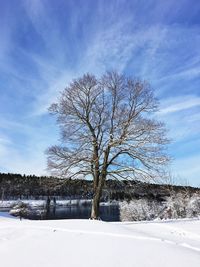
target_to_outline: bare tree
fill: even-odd
[[[149,84],[138,79],[132,79],[119,74],[115,72],[108,72],[98,79],[93,75],[87,74],[80,78],[73,81],[62,93],[58,102],[50,106],[50,111],[57,116],[57,122],[61,129],[62,141],[62,146],[51,146],[47,151],[48,157],[48,166],[54,175],[61,175],[68,178],[92,177],[94,194],[91,214],[91,218],[97,219],[99,215],[99,204],[103,186],[107,178],[120,179],[143,179],[147,180],[162,176],[164,171],[164,167],[169,160],[165,152],[165,145],[168,141],[165,136],[165,129],[163,124],[154,120],[152,115],[157,109],[157,101],[154,96],[151,88]]]

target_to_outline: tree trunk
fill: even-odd
[[[104,175],[101,175],[101,177],[99,177],[99,183],[97,187],[96,187],[94,191],[94,195],[92,203],[91,216],[90,218],[93,219],[99,219],[99,213],[100,199],[102,194],[102,190],[106,179],[105,171],[104,170]]]
[[[90,218],[96,220],[99,218],[99,212],[100,200],[101,194],[98,188],[97,191],[94,196],[93,199],[92,203],[91,216]]]

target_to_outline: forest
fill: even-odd
[[[81,179],[68,179],[45,176],[25,175],[9,173],[0,173],[0,200],[15,199],[28,199],[33,198],[37,199],[46,197],[47,196],[55,196],[65,198],[67,197],[91,199],[93,195],[93,188],[91,180]],[[200,193],[200,188],[198,188],[187,186],[181,186],[165,184],[159,184],[147,183],[134,180],[123,180],[119,181],[108,179],[103,190],[102,200],[128,200],[146,198],[144,199],[162,201],[173,193],[181,193],[185,192],[188,194]]]

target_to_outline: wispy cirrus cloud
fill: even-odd
[[[168,98],[167,100],[163,100],[162,102],[162,106],[159,112],[159,115],[162,115],[171,113],[178,112],[189,109],[193,108],[198,107],[200,108],[200,96],[190,95],[183,95],[185,96],[181,96],[172,98]]]
[[[41,106],[40,110],[47,112],[46,108],[50,102],[45,103],[46,95],[55,95],[58,91],[63,89],[71,79],[80,75],[86,72],[92,72],[99,74],[108,69],[114,69],[123,72],[132,69],[131,74],[137,76],[147,79],[155,83],[155,84],[159,82],[159,89],[162,93],[163,88],[166,84],[166,79],[168,84],[175,79],[181,78],[181,76],[193,78],[197,76],[199,66],[195,67],[186,65],[185,68],[174,74],[166,75],[171,67],[170,59],[172,55],[165,55],[165,45],[168,45],[167,40],[170,40],[170,36],[173,30],[166,27],[156,26],[151,26],[147,29],[142,28],[133,32],[129,31],[124,32],[124,28],[130,28],[131,22],[126,20],[115,25],[111,25],[106,29],[101,29],[88,40],[88,46],[85,51],[84,55],[80,56],[78,63],[70,68],[62,68],[60,61],[55,61],[53,71],[49,71],[49,66],[53,67],[51,60],[41,58],[36,60],[40,62],[37,66],[38,71],[41,77],[40,81],[47,85],[45,91],[44,96],[39,96],[39,100],[37,104]],[[168,65],[164,63],[168,61]],[[50,99],[54,99],[54,97],[50,97]],[[168,91],[169,87],[165,90]]]
[[[196,139],[200,133],[200,97],[193,95],[180,95],[176,97],[171,97],[167,98],[161,102],[161,108],[156,117],[165,122],[167,127],[169,130],[169,134],[175,144],[180,145]]]

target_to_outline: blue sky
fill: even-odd
[[[168,1],[118,0],[102,0],[98,1],[90,0],[12,0],[8,1],[0,0],[0,172],[45,174],[46,160],[44,153],[45,149],[52,144],[56,144],[59,137],[58,129],[53,118],[47,113],[47,108],[57,97],[59,92],[74,78],[88,72],[99,75],[106,70],[114,69],[149,81],[160,101],[160,111],[157,115],[166,125],[169,130],[168,136],[173,140],[169,148],[169,153],[174,159],[171,168],[172,175],[179,182],[200,186],[200,15],[200,2],[195,0]]]

